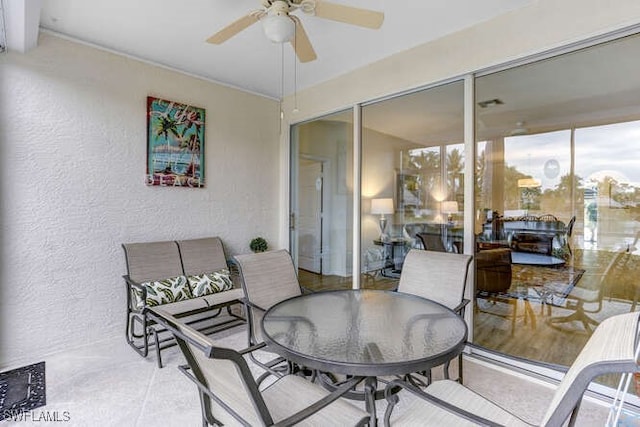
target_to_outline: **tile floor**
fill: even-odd
[[[175,368],[184,361],[178,349],[174,347],[163,352],[164,368],[158,370],[154,356],[143,359],[131,350],[122,337],[115,337],[93,345],[56,354],[46,358],[47,405],[34,411],[36,418],[43,410],[50,414],[57,413],[60,420],[66,413],[68,421],[53,424],[75,426],[164,426],[201,426],[198,395],[195,386]],[[540,422],[554,389],[538,382],[529,381],[502,369],[495,369],[482,362],[467,360],[465,364],[465,382],[469,387],[490,398],[531,422]],[[587,401],[581,408],[577,426],[602,426],[607,417],[607,407]],[[246,329],[242,326],[216,335],[222,344],[235,348],[245,347]],[[34,425],[42,426],[49,423],[5,420],[0,422],[0,427]],[[378,413],[382,415],[386,406],[384,402],[378,402]],[[397,409],[401,411],[402,401]]]

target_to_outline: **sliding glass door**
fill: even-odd
[[[403,260],[408,250],[425,248],[456,253],[462,252],[464,199],[463,98],[464,84],[461,80],[368,105],[362,107],[362,164],[361,255],[364,275],[363,287],[384,288],[395,288],[402,271]]]
[[[303,286],[313,289],[326,289],[351,288],[352,278],[353,192],[353,126],[352,111],[348,110],[296,125],[291,128],[290,227],[290,250],[298,269],[300,282]]]
[[[353,141],[353,115],[351,109],[292,127],[291,202],[291,247],[304,285],[323,289],[350,288],[358,276],[362,288],[395,289],[407,251],[425,249],[462,253],[464,240],[473,250],[476,269],[471,295],[474,309],[470,311],[473,349],[495,357],[570,365],[600,321],[616,314],[637,310],[640,293],[636,270],[640,264],[640,129],[640,36],[632,36],[519,66],[474,76],[475,103],[473,119],[477,141],[464,144],[465,103],[465,81],[456,80],[362,106],[360,141]],[[360,230],[353,227],[354,187],[353,164],[361,164]],[[360,242],[361,271],[353,271],[353,234]],[[474,163],[473,189],[465,187],[465,164]],[[473,217],[464,222],[465,205]],[[475,159],[465,158],[465,153],[476,152]]]
[[[640,125],[640,74],[637,70],[640,56],[640,38],[635,36],[476,78],[476,127],[477,131],[476,188],[477,271],[476,306],[474,313],[474,344],[499,352],[532,360],[570,365],[596,326],[608,316],[636,310],[640,287],[636,284],[640,225]],[[491,274],[492,270],[503,269],[498,253],[505,250],[512,252],[509,274]]]

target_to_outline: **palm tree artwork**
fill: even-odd
[[[147,185],[171,186],[176,187],[204,187],[204,153],[205,109],[152,97],[147,97],[147,111],[148,125],[147,129],[148,141]]]

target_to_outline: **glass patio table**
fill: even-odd
[[[450,309],[436,302],[412,295],[392,291],[370,290],[341,290],[314,293],[294,297],[276,304],[265,313],[262,324],[265,340],[269,348],[287,359],[305,367],[327,373],[366,377],[364,398],[368,410],[375,421],[375,399],[381,397],[382,393],[377,393],[377,376],[400,375],[426,370],[452,360],[462,352],[467,338],[467,326],[463,319]]]

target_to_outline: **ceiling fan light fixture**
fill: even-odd
[[[523,121],[518,121],[516,124],[516,128],[515,128],[510,132],[510,136],[519,136],[526,135],[529,133],[529,129],[525,126],[525,122]]]
[[[295,22],[286,14],[269,14],[261,20],[266,37],[274,43],[284,43],[289,41],[293,38],[295,31]]]

